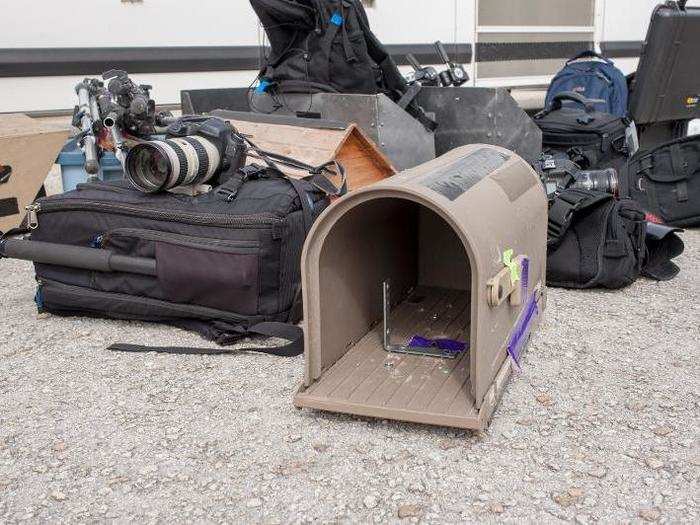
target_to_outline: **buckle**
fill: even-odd
[[[246,181],[258,179],[267,177],[266,169],[256,164],[252,164],[239,168],[238,172],[242,175],[241,184]]]
[[[221,186],[214,191],[217,196],[223,197],[225,201],[230,202],[234,200],[237,194],[238,190],[231,189]]]

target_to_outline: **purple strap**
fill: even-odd
[[[521,281],[522,289],[523,293],[527,293],[528,288],[529,274],[529,259],[526,257],[522,259],[521,276]]]
[[[408,344],[409,347],[420,348],[437,348],[444,351],[456,354],[458,354],[466,350],[468,346],[467,344],[456,340],[446,339],[430,339],[415,335],[411,339]]]
[[[533,293],[530,298],[522,314],[517,323],[514,331],[509,340],[507,348],[510,356],[520,371],[520,361],[521,353],[530,333],[532,326],[534,320],[539,313],[537,301]]]

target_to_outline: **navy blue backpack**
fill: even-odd
[[[620,117],[626,117],[628,112],[628,90],[626,78],[622,72],[607,58],[591,50],[583,52],[566,62],[565,67],[555,76],[550,85],[546,96],[545,107],[549,107],[555,95],[564,92],[575,92],[592,101],[597,111],[611,114]],[[580,60],[585,58],[590,58],[590,60]]]

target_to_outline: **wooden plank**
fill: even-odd
[[[343,130],[310,128],[234,120],[229,121],[256,145],[263,150],[294,158],[311,165],[316,166],[335,160],[343,164],[346,173],[349,190],[358,189],[393,175],[396,171],[382,151],[354,124]],[[280,169],[288,176],[298,178],[308,176],[308,172],[280,165]],[[247,160],[248,164],[263,162],[252,155]]]

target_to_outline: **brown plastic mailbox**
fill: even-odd
[[[366,416],[471,429],[486,427],[512,370],[508,352],[517,360],[545,306],[545,285],[547,202],[537,175],[524,160],[504,148],[482,145],[470,145],[453,150],[442,157],[345,196],[324,212],[308,236],[302,257],[305,324],[305,381],[295,397],[295,406]]]

